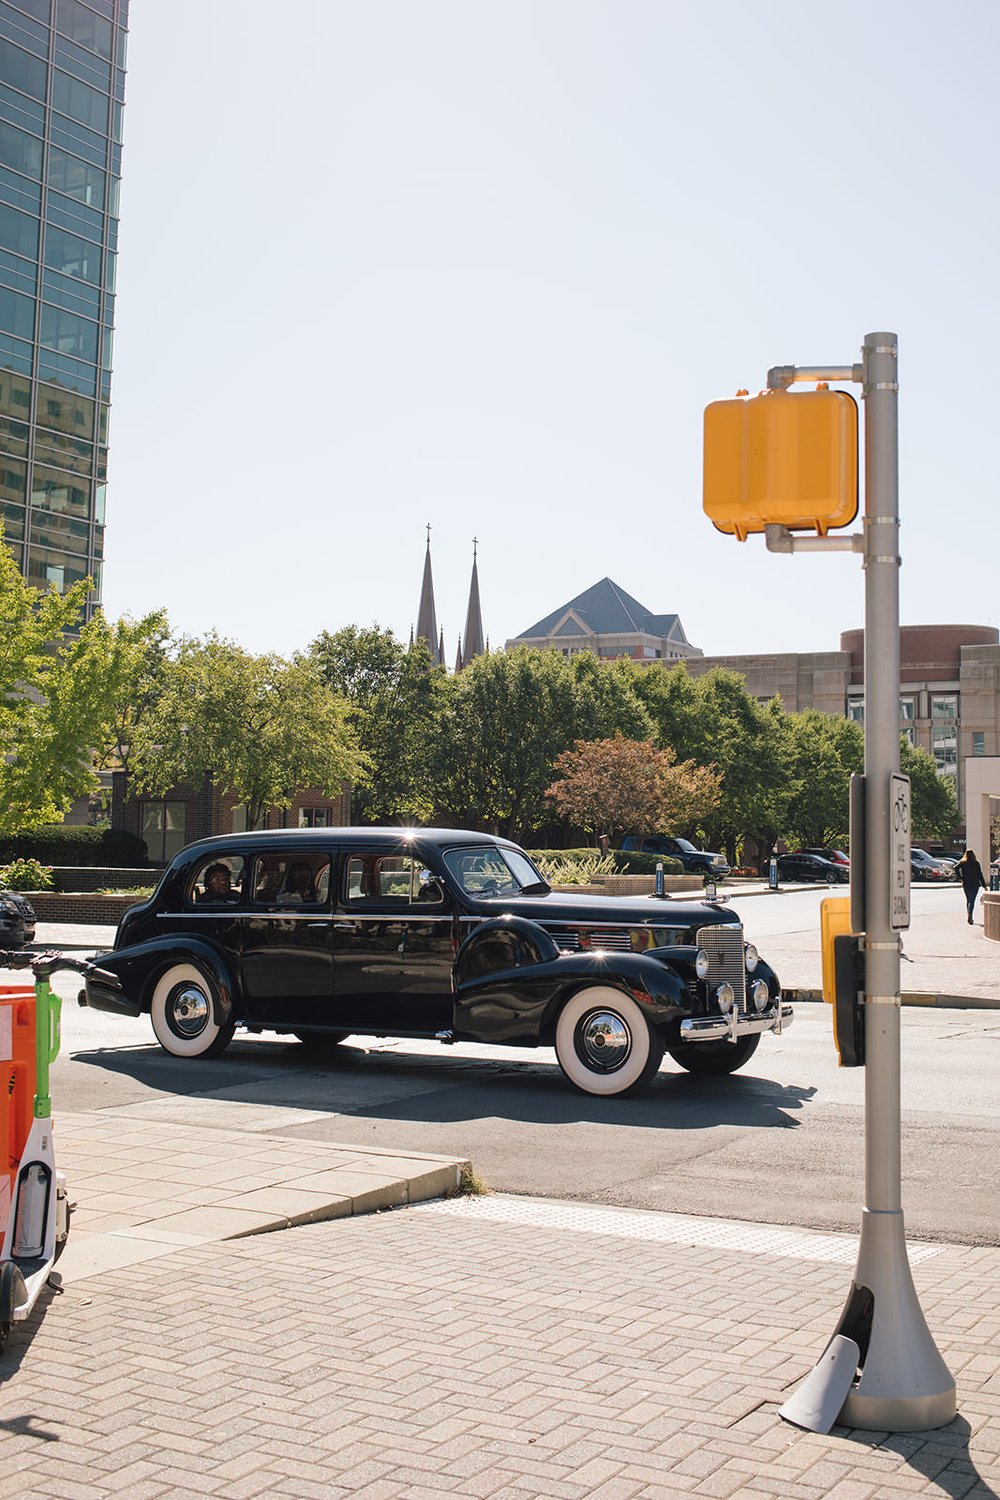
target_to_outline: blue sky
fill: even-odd
[[[900,335],[901,621],[999,624],[992,367],[1000,336],[996,291],[999,8],[993,1],[842,0],[836,5],[725,0],[297,0],[284,8],[258,0],[149,0],[131,7],[104,600],[112,616],[165,604],[176,627],[192,634],[215,628],[257,651],[301,649],[322,629],[379,621],[405,638],[416,616],[426,523],[431,523],[437,605],[450,660],[464,619],[474,534],[477,538],[485,630],[497,645],[607,574],[653,611],[679,613],[690,639],[710,653],[838,649],[840,631],[863,623],[863,571],[852,555],[781,557],[718,534],[701,512],[701,414],[708,401],[761,387],[771,364],[854,363],[865,332],[888,328]]]

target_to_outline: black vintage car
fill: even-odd
[[[105,977],[88,979],[82,1005],[134,1016],[148,1011],[160,1045],[175,1056],[195,1058],[221,1053],[239,1026],[328,1043],[355,1034],[553,1047],[565,1076],[584,1093],[614,1095],[637,1091],[656,1073],[665,1051],[692,1073],[728,1074],[750,1059],[764,1031],[779,1031],[792,1020],[775,975],[745,940],[737,915],[717,903],[554,894],[524,851],[506,840],[464,831],[330,828],[231,835],[191,844],[174,859],[150,900],[129,909],[119,925],[114,950],[95,960]]]

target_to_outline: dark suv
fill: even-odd
[[[13,949],[33,943],[35,937],[36,921],[36,913],[25,895],[17,891],[3,890],[0,893],[0,942]]]
[[[707,875],[717,879],[722,878],[730,872],[731,867],[721,854],[697,849],[689,840],[659,835],[630,837],[623,838],[621,847],[625,851],[664,855],[678,860],[683,866],[685,873]]]
[[[149,1012],[157,1040],[172,1056],[191,1060],[221,1053],[239,1026],[328,1043],[358,1034],[553,1047],[566,1078],[584,1093],[607,1096],[636,1092],[655,1075],[665,1052],[692,1074],[727,1075],[750,1059],[764,1033],[780,1033],[793,1017],[773,970],[745,940],[738,915],[717,901],[559,895],[517,845],[481,833],[435,829],[335,828],[230,834],[190,845],[175,858],[150,899],[129,909],[120,923],[113,952],[100,955],[100,973],[87,975],[84,1004],[129,1016]]]

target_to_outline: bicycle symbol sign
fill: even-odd
[[[910,921],[911,853],[910,823],[911,784],[908,777],[894,772],[890,777],[891,828],[890,833],[890,928],[897,930],[908,928]]]
[[[898,779],[894,777],[893,824],[894,833],[909,833],[909,782],[904,787],[899,785]]]

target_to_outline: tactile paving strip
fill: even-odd
[[[728,1250],[744,1250],[785,1257],[854,1265],[858,1248],[857,1236],[663,1213],[498,1195],[441,1200],[414,1207],[413,1211],[483,1219],[516,1225],[599,1234],[656,1242]],[[910,1264],[921,1262],[941,1253],[944,1247],[932,1244],[907,1242]]]

